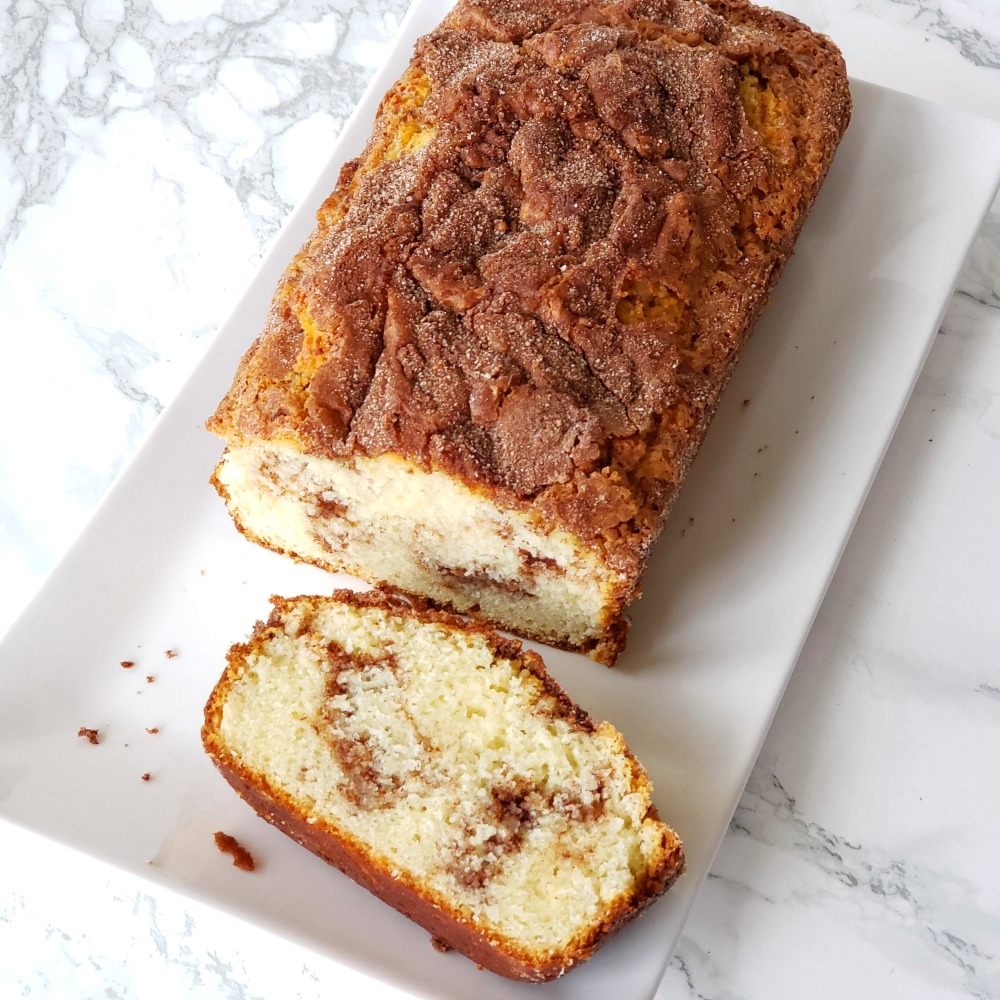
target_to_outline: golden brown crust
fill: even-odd
[[[506,977],[536,982],[552,980],[588,959],[605,940],[638,915],[679,878],[685,868],[681,841],[664,826],[658,863],[637,886],[632,894],[606,913],[602,921],[560,955],[544,957],[484,932],[446,899],[396,871],[390,863],[378,855],[376,846],[363,844],[317,816],[305,816],[289,795],[269,781],[266,775],[250,771],[230,753],[220,735],[224,703],[230,683],[239,676],[248,658],[263,651],[268,637],[284,628],[291,613],[304,609],[298,627],[300,635],[311,631],[313,614],[331,601],[359,608],[372,607],[484,637],[497,656],[511,660],[541,679],[556,711],[587,731],[598,724],[569,698],[563,689],[549,676],[540,657],[523,649],[519,641],[501,635],[487,627],[408,600],[388,591],[376,590],[359,593],[342,589],[329,597],[272,598],[273,610],[267,622],[258,622],[247,642],[234,645],[227,654],[228,667],[205,705],[202,738],[208,756],[232,787],[264,819],[458,951],[481,966]],[[634,765],[637,787],[648,788],[648,777],[640,764],[621,742],[621,749]],[[649,818],[656,819],[655,809],[650,808]]]
[[[397,453],[427,468],[444,469],[508,506],[532,509],[577,535],[623,577],[618,611],[634,599],[648,552],[701,440],[750,330],[788,257],[849,120],[851,103],[842,58],[833,45],[792,18],[739,0],[617,0],[597,6],[582,0],[461,0],[439,29],[419,41],[410,68],[384,100],[363,156],[345,166],[337,189],[319,211],[317,227],[280,282],[265,330],[245,358],[210,427],[234,442],[274,436],[319,456]]]

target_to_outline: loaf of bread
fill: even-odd
[[[213,479],[243,534],[302,561],[398,589],[533,638],[613,663],[626,641],[628,605],[637,597],[649,553],[759,312],[790,253],[849,120],[851,102],[842,58],[831,42],[787,16],[735,0],[460,0],[438,29],[419,40],[409,67],[383,100],[364,153],[344,167],[335,190],[319,211],[317,227],[282,277],[267,321],[208,426],[228,444]]]
[[[611,724],[593,722],[547,674],[540,657],[487,628],[438,610],[419,610],[386,593],[338,591],[331,597],[275,598],[272,616],[229,653],[228,667],[206,706],[203,740],[208,753],[226,778],[260,815],[474,961],[507,977],[545,982],[588,958],[598,945],[664,891],[683,871],[682,847],[676,835],[656,817],[647,775]]]

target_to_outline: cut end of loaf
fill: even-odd
[[[547,675],[540,659],[512,640],[440,612],[421,610],[378,591],[362,595],[342,591],[331,598],[275,599],[274,613],[247,642],[232,649],[227,670],[207,705],[203,737],[206,749],[221,771],[260,814],[474,961],[505,976],[538,981],[553,978],[585,960],[606,937],[642,910],[678,877],[684,865],[680,840],[655,815],[648,778],[614,727],[588,718]]]
[[[290,446],[269,442],[228,449],[214,479],[242,533],[263,545],[333,571],[344,571],[404,593],[418,594],[442,608],[504,625],[518,634],[589,655],[600,662],[613,664],[628,635],[624,610],[629,584],[626,574],[612,570],[570,533],[553,527],[531,511],[496,504],[489,494],[440,472],[429,472],[395,455],[330,460],[306,456]]]

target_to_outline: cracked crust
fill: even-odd
[[[735,0],[630,0],[594,5],[582,1],[462,0],[438,29],[418,41],[410,67],[383,100],[364,153],[343,168],[338,186],[319,212],[315,231],[288,268],[276,292],[266,328],[248,352],[209,426],[234,448],[267,439],[324,459],[397,454],[421,469],[443,471],[504,508],[520,510],[572,535],[620,578],[606,621],[622,631],[622,614],[637,592],[649,549],[684,478],[747,337],[792,248],[849,120],[851,103],[842,58],[833,44],[788,16]]]

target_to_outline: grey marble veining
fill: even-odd
[[[305,171],[311,177],[327,146],[353,108],[407,6],[398,0],[338,5],[304,0],[292,3],[225,5],[106,3],[63,5],[21,3],[6,12],[4,86],[0,115],[4,144],[10,152],[19,194],[1,243],[5,244],[23,230],[26,212],[53,199],[81,152],[108,149],[103,133],[117,122],[134,127],[141,142],[143,126],[155,126],[167,141],[197,152],[198,158],[237,194],[260,244],[265,245],[302,192],[286,163],[275,169],[275,145],[316,140],[316,151]],[[164,164],[162,180],[172,180],[170,164]]]
[[[967,891],[967,885],[923,860],[913,861],[891,855],[828,829],[804,815],[795,800],[776,775],[762,766],[755,770],[729,829],[736,836],[765,842],[777,849],[791,851],[804,863],[817,870],[817,884],[796,886],[796,893],[825,903],[831,898],[826,884],[832,881],[844,888],[837,902],[846,909],[865,914],[874,925],[890,923],[915,926],[925,948],[962,970],[964,985],[972,995],[986,997],[991,994],[990,975],[982,976],[977,969],[996,957],[995,940],[987,936],[1000,927],[981,924],[974,910],[947,913],[940,905],[941,896],[957,900]]]
[[[957,292],[971,298],[981,305],[995,309],[1000,308],[1000,209],[995,208],[986,218],[981,230],[968,255],[957,284]]]
[[[816,924],[832,931],[816,948],[844,949],[837,932],[849,928],[868,939],[902,969],[923,967],[923,991],[919,975],[913,981],[914,994],[904,990],[894,995],[975,997],[985,1000],[996,996],[1000,981],[996,941],[1000,938],[1000,918],[995,914],[985,919],[976,899],[976,887],[967,877],[950,872],[943,859],[908,848],[907,855],[888,853],[876,843],[853,840],[808,818],[777,776],[760,764],[755,770],[731,825],[727,842],[704,891],[714,910],[724,905],[737,908],[744,919],[751,911],[787,911],[817,914]],[[686,997],[739,995],[725,992],[726,970],[704,946],[698,934],[683,936],[666,982],[683,980]],[[848,978],[838,991],[820,986],[809,996],[885,996],[874,982],[869,987]],[[743,996],[770,996],[781,976],[757,979]],[[775,856],[795,859],[776,866]]]
[[[974,65],[989,69],[1000,69],[1000,19],[995,8],[991,8],[987,0],[969,3],[952,0],[936,3],[925,0],[891,0],[890,9],[894,15],[911,22],[919,29],[942,39],[952,45],[961,57]]]

